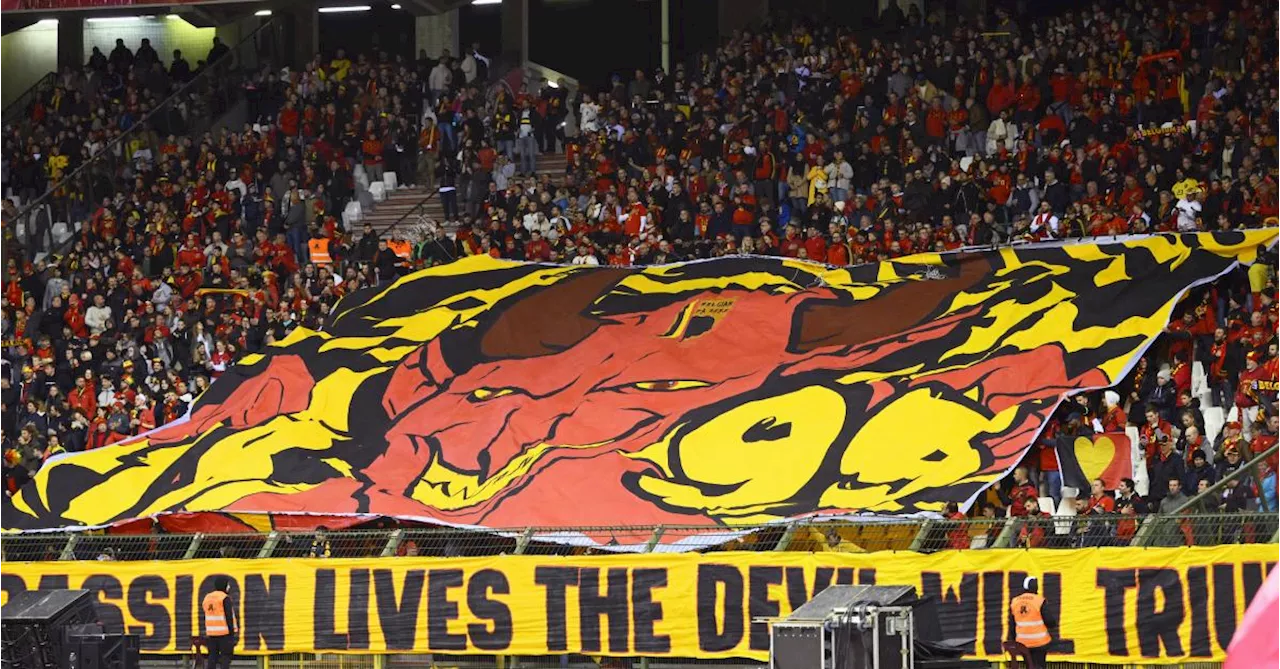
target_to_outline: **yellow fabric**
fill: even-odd
[[[586,655],[768,659],[767,626],[758,620],[784,617],[830,584],[906,584],[937,600],[945,618],[977,641],[967,652],[970,659],[997,660],[1010,630],[1010,589],[1028,575],[1036,577],[1057,623],[1053,638],[1072,641],[1069,652],[1053,655],[1054,661],[1117,664],[1172,664],[1198,653],[1197,661],[1222,662],[1229,639],[1204,632],[1215,628],[1233,629],[1276,556],[1274,543],[1187,548],[1007,549],[951,551],[923,554],[902,551],[871,553],[716,552],[704,554],[626,554],[582,556],[410,557],[393,558],[78,562],[6,562],[2,604],[17,592],[50,582],[94,590],[102,621],[139,631],[144,652],[177,652],[176,640],[200,634],[200,619],[190,602],[220,574],[230,577],[244,616],[237,653],[371,652],[528,655]],[[1138,616],[1170,611],[1177,612],[1138,624]],[[202,598],[206,612],[225,595]]]

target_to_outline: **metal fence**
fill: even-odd
[[[599,669],[701,669],[715,667],[722,669],[755,669],[768,666],[766,662],[743,660],[708,660],[688,658],[596,658],[577,655],[549,656],[455,656],[440,654],[416,655],[349,655],[308,654],[284,654],[251,658],[236,658],[230,669]],[[1145,669],[1179,668],[1184,669],[1220,669],[1223,664],[1215,662],[1194,662],[1136,665],[1060,662],[1050,661],[1045,669],[1115,669],[1131,667]],[[191,656],[179,655],[143,655],[141,669],[192,669]],[[1004,663],[992,663],[993,667],[1009,666]]]
[[[620,527],[542,528],[485,532],[443,527],[403,527],[395,529],[301,532],[118,535],[100,532],[62,533],[26,533],[7,536],[1,547],[5,561],[89,560],[167,560],[221,558],[294,558],[314,556],[338,558],[409,556],[440,557],[476,557],[506,555],[590,555],[616,552],[743,551],[847,552],[977,550],[996,548],[1037,548],[1064,549],[1109,546],[1199,546],[1248,543],[1275,543],[1278,525],[1276,513],[1237,513],[1141,517],[1117,515],[1062,516],[1041,518],[856,520],[770,525],[712,532],[705,527]]]

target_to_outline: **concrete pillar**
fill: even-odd
[[[728,36],[735,30],[743,29],[752,23],[762,20],[767,16],[769,9],[769,0],[719,0],[718,4],[719,24],[719,32],[721,36]]]
[[[447,48],[453,57],[458,58],[461,54],[461,46],[459,42],[459,11],[455,9],[444,13],[425,16],[418,16],[415,20],[415,57],[418,51],[425,51],[429,58],[438,58],[442,53]]]
[[[59,71],[67,66],[77,69],[82,67],[86,61],[84,42],[84,21],[82,16],[72,13],[65,13],[59,17],[57,31],[57,63]]]
[[[316,54],[319,48],[318,27],[318,15],[313,6],[309,7],[296,7],[290,12],[286,26],[292,47],[293,67],[301,67],[312,59]]]
[[[529,18],[528,0],[502,0],[502,59],[511,66],[522,66],[528,59],[528,52],[529,36],[528,32]]]

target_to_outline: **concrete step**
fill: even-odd
[[[427,197],[430,191],[424,187],[416,187],[390,191],[384,201],[376,203],[371,211],[366,211],[359,225],[369,223],[378,234],[382,234],[416,207]],[[550,174],[554,183],[558,184],[562,182],[567,163],[566,158],[563,153],[540,155],[537,161],[537,174]],[[437,196],[430,200],[410,219],[406,219],[405,223],[414,223],[419,216],[444,223],[444,209]]]

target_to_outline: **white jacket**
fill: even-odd
[[[86,326],[90,329],[91,334],[101,334],[105,329],[105,324],[111,317],[111,309],[107,306],[98,306],[94,305],[89,307],[86,311],[84,317]]]
[[[1016,151],[1016,144],[1019,134],[1016,124],[1010,121],[1005,121],[997,117],[990,125],[987,130],[987,138],[986,155],[996,154],[1002,146],[1009,151]]]
[[[430,90],[438,91],[448,89],[453,73],[442,63],[435,66],[429,74],[428,86]]]

